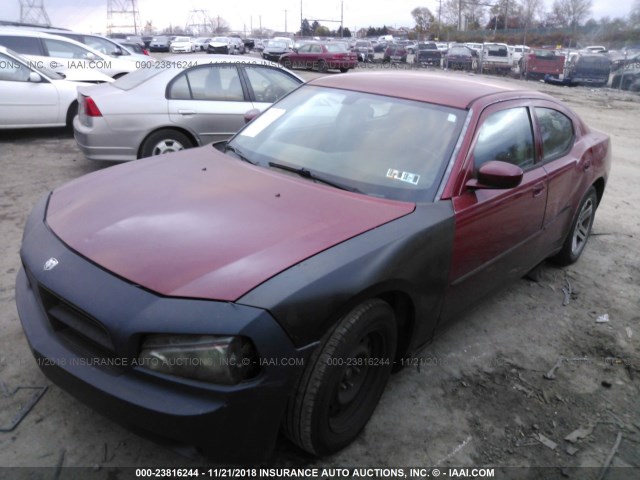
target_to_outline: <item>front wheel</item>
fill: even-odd
[[[598,202],[597,194],[594,187],[590,187],[581,202],[576,216],[573,221],[571,228],[560,252],[551,259],[556,263],[562,265],[569,265],[576,262],[584,250],[590,234],[594,220]]]
[[[169,129],[164,129],[153,133],[144,141],[142,145],[140,158],[142,158],[169,153],[176,152],[184,149],[194,147],[193,143],[184,133]]]
[[[350,68],[343,68],[345,67],[339,69],[341,73],[347,73],[349,69]]]
[[[323,60],[320,60],[318,64],[318,71],[322,73],[326,73],[328,71],[328,67],[327,63]]]
[[[326,335],[321,345],[312,355],[287,406],[283,427],[285,434],[302,449],[317,455],[326,455],[342,449],[354,440],[367,423],[378,403],[391,373],[396,346],[397,328],[393,309],[385,302],[378,299],[371,299],[362,303],[340,320],[334,330]]]

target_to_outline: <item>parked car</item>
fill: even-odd
[[[100,35],[74,32],[70,30],[50,27],[22,26],[25,31],[37,31],[68,38],[88,46],[104,55],[134,62],[138,61],[148,61],[150,58],[144,58],[143,47],[136,42],[120,38],[113,38],[105,37]],[[123,41],[128,46],[123,48]]]
[[[442,53],[434,42],[419,42],[416,47],[416,53],[412,62],[417,65],[425,65],[440,66],[442,58]]]
[[[96,70],[112,78],[117,78],[138,69],[135,62],[124,60],[106,55],[84,44],[68,38],[35,31],[28,31],[24,29],[6,28],[0,27],[0,44],[21,54],[26,58],[35,62],[41,62],[56,71],[63,72],[70,70]]]
[[[235,54],[235,49],[233,43],[229,37],[213,37],[210,41],[207,47],[207,53],[214,54]]]
[[[384,52],[383,61],[385,63],[406,63],[408,54],[406,50],[403,45],[392,43],[388,44]]]
[[[570,55],[566,62],[562,76],[546,75],[544,79],[546,83],[559,84],[573,86],[579,85],[586,86],[602,87],[606,85],[609,80],[611,63],[608,57],[599,53],[592,54],[590,53],[575,52]]]
[[[512,62],[509,50],[508,45],[503,43],[484,43],[481,55],[481,66],[482,72],[492,73],[506,75],[510,72],[513,65]]]
[[[182,36],[178,36],[171,42],[170,47],[170,53],[192,53],[196,51],[196,46],[190,37]]]
[[[383,41],[376,41],[378,42],[374,44],[374,53],[380,53],[385,51],[387,47],[388,43],[389,42]]]
[[[0,129],[71,126],[73,119],[77,113],[77,87],[90,84],[76,82],[66,79],[61,75],[43,65],[42,68],[35,68],[32,62],[5,47],[0,46]]]
[[[79,114],[74,124],[76,142],[87,158],[94,160],[126,161],[175,151],[226,139],[243,126],[245,112],[254,109],[263,110],[276,100],[298,86],[302,81],[299,77],[271,63],[258,59],[235,60],[228,56],[193,54],[185,67],[178,57],[168,57],[162,68],[141,69],[130,77],[126,77],[103,88],[82,87],[78,90]]]
[[[131,42],[126,40],[116,40],[116,43],[118,43],[122,50],[127,52],[131,55],[138,60],[143,61],[143,60],[148,61],[149,59],[149,52],[147,48],[143,47],[136,43]],[[146,55],[146,58],[142,57]]]
[[[331,69],[336,69],[345,74],[349,69],[356,68],[358,64],[358,58],[356,54],[349,51],[343,43],[335,43],[329,42],[327,43],[317,42],[304,44],[295,51],[283,54],[280,58],[280,63],[286,68],[299,68],[311,70],[316,69],[320,72],[325,72]]]
[[[364,40],[357,40],[352,47],[352,51],[356,53],[359,61],[364,62],[373,62],[374,58],[374,50],[372,45],[370,41]]]
[[[232,53],[235,54],[244,54],[246,50],[245,51],[245,47],[244,43],[240,37],[232,36],[230,37],[229,37],[234,49]]]
[[[478,52],[465,45],[454,45],[449,48],[443,60],[443,67],[446,69],[471,71],[474,72],[478,71],[479,65],[478,56]]]
[[[154,36],[149,44],[149,48],[150,52],[170,52],[170,42],[169,37],[165,36]]]
[[[519,68],[521,78],[528,79],[542,79],[546,76],[558,76],[564,73],[565,56],[550,49],[532,48],[530,52],[525,52],[520,61]]]
[[[611,74],[611,87],[617,89],[627,90],[636,92],[640,91],[640,63],[634,64],[636,65],[630,64],[624,68],[620,68]]]
[[[291,52],[292,48],[289,43],[283,40],[274,40],[267,40],[264,45],[261,55],[264,59],[276,62],[278,62],[283,54]]]
[[[609,136],[591,129],[570,109],[553,97],[515,85],[450,75],[397,71],[322,76],[296,89],[242,129],[228,142],[108,168],[83,176],[41,198],[26,222],[15,294],[20,321],[38,365],[52,381],[93,408],[125,424],[201,448],[225,464],[246,464],[269,456],[280,431],[307,452],[322,456],[339,450],[355,440],[373,414],[394,366],[416,365],[407,360],[470,307],[501,286],[511,284],[548,257],[563,265],[576,262],[584,251],[612,164]]]
[[[530,47],[523,45],[511,45],[508,47],[509,51],[510,60],[513,67],[518,67],[520,63],[520,59],[522,58],[524,54],[530,51]]]
[[[195,42],[196,51],[205,51],[207,50],[207,46],[211,39],[210,37],[198,37],[200,38],[196,38],[194,44]]]

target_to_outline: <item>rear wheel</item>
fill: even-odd
[[[296,389],[288,403],[283,427],[286,435],[301,448],[316,455],[324,455],[337,451],[352,442],[364,427],[375,410],[391,372],[396,346],[397,330],[394,312],[386,302],[378,299],[372,299],[364,302],[342,318],[333,331],[326,335],[321,345],[311,357],[310,362],[300,378]]]
[[[184,149],[194,147],[193,143],[184,133],[169,129],[164,129],[153,133],[143,142],[140,159],[142,158],[169,153],[176,152]]]
[[[318,71],[322,73],[326,73],[328,69],[328,66],[325,60],[320,60],[318,64]]]
[[[349,69],[347,68],[340,68],[340,72],[343,73],[349,72],[348,71]]]
[[[591,187],[584,196],[581,202],[576,216],[573,221],[571,228],[560,252],[551,259],[556,263],[562,265],[568,265],[577,261],[584,249],[590,235],[596,212],[598,200],[595,188]]]

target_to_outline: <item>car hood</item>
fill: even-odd
[[[379,199],[336,189],[276,171],[254,166],[227,156],[206,146],[109,168],[76,180],[54,191],[50,199],[46,221],[55,234],[72,249],[96,264],[134,283],[163,295],[234,301],[271,277],[316,254],[348,239],[412,212],[415,204]]]

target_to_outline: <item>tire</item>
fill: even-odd
[[[324,455],[338,451],[353,441],[364,427],[373,413],[383,392],[392,369],[396,346],[397,330],[394,312],[386,302],[378,299],[371,299],[362,303],[340,320],[335,328],[325,336],[320,347],[313,353],[287,405],[283,428],[285,435],[301,448],[314,455]],[[380,360],[384,365],[374,363],[356,366],[346,364],[347,359]]]
[[[144,158],[157,155],[174,152],[193,147],[194,145],[192,141],[184,134],[175,130],[168,129],[164,129],[155,132],[148,136],[144,141],[141,148],[141,153],[139,158]]]
[[[598,203],[597,194],[594,187],[590,187],[583,198],[580,204],[567,236],[560,252],[551,259],[557,264],[565,266],[575,263],[579,258],[582,253],[590,235]]]
[[[341,73],[347,73],[349,70],[349,68],[341,68],[339,69]]]
[[[318,63],[318,71],[321,73],[326,73],[328,69],[328,66],[326,62],[327,61],[321,60]]]
[[[69,107],[69,108],[66,115],[66,128],[69,129],[73,130],[73,121],[78,112],[78,103],[77,101],[73,101]]]
[[[292,68],[292,64],[290,59],[289,58],[285,58],[282,62],[283,67],[290,70]]]

